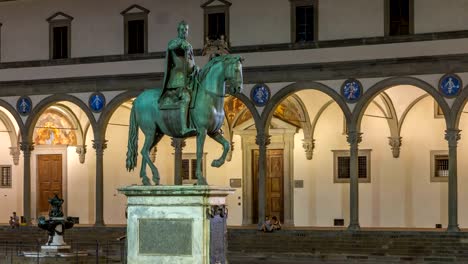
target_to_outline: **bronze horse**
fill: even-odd
[[[224,119],[224,107],[225,87],[229,89],[228,94],[235,94],[240,92],[243,86],[242,67],[242,60],[240,56],[222,55],[211,59],[197,77],[198,87],[196,92],[192,94],[193,107],[190,111],[189,118],[196,130],[197,144],[197,154],[196,175],[198,185],[207,185],[206,179],[202,175],[201,162],[206,134],[223,146],[223,152],[220,158],[213,161],[211,165],[219,168],[225,161],[230,145],[220,132]],[[177,109],[161,110],[158,105],[162,89],[149,89],[140,94],[135,100],[131,110],[126,165],[127,170],[131,171],[137,166],[138,133],[139,126],[146,137],[141,151],[142,157],[142,163],[140,171],[140,177],[144,185],[150,185],[150,181],[146,174],[146,165],[149,165],[153,175],[152,179],[155,185],[159,185],[160,178],[158,170],[151,160],[149,155],[150,151],[161,139],[165,135],[176,138],[189,137],[180,133],[180,124],[174,121],[177,116]]]

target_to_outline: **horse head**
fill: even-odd
[[[227,58],[225,62],[225,80],[227,84],[228,92],[229,94],[233,95],[241,92],[243,88],[243,83],[242,64],[243,58],[239,56],[225,55]]]

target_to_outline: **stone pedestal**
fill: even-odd
[[[226,223],[227,211],[225,207],[226,196],[234,191],[234,189],[224,187],[206,186],[179,186],[132,186],[120,188],[119,191],[127,196],[128,200],[127,238],[128,250],[128,263],[150,264],[157,263],[169,263],[174,264],[182,263],[193,264],[226,263]]]

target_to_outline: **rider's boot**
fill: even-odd
[[[182,128],[182,134],[185,135],[192,134],[196,132],[196,129],[187,127],[188,119],[187,121],[188,110],[188,106],[186,105],[181,105],[180,112],[180,117],[182,125],[181,130]]]

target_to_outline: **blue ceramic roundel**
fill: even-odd
[[[460,90],[462,86],[462,82],[460,78],[457,75],[453,74],[446,74],[440,79],[439,84],[439,89],[442,94],[449,97],[452,96],[456,96]]]
[[[31,112],[32,106],[32,102],[30,98],[26,96],[23,96],[18,99],[16,106],[17,111],[22,115],[27,115]]]
[[[357,80],[353,79],[349,79],[344,82],[342,86],[341,91],[342,95],[347,101],[352,102],[356,101],[361,97],[362,93],[362,84]]]
[[[270,98],[271,94],[270,90],[266,85],[262,84],[258,84],[253,87],[250,95],[253,102],[254,102],[256,106],[265,106]]]
[[[105,98],[103,94],[99,92],[95,92],[89,97],[89,101],[88,102],[89,106],[93,112],[101,112],[104,107],[106,102]]]

